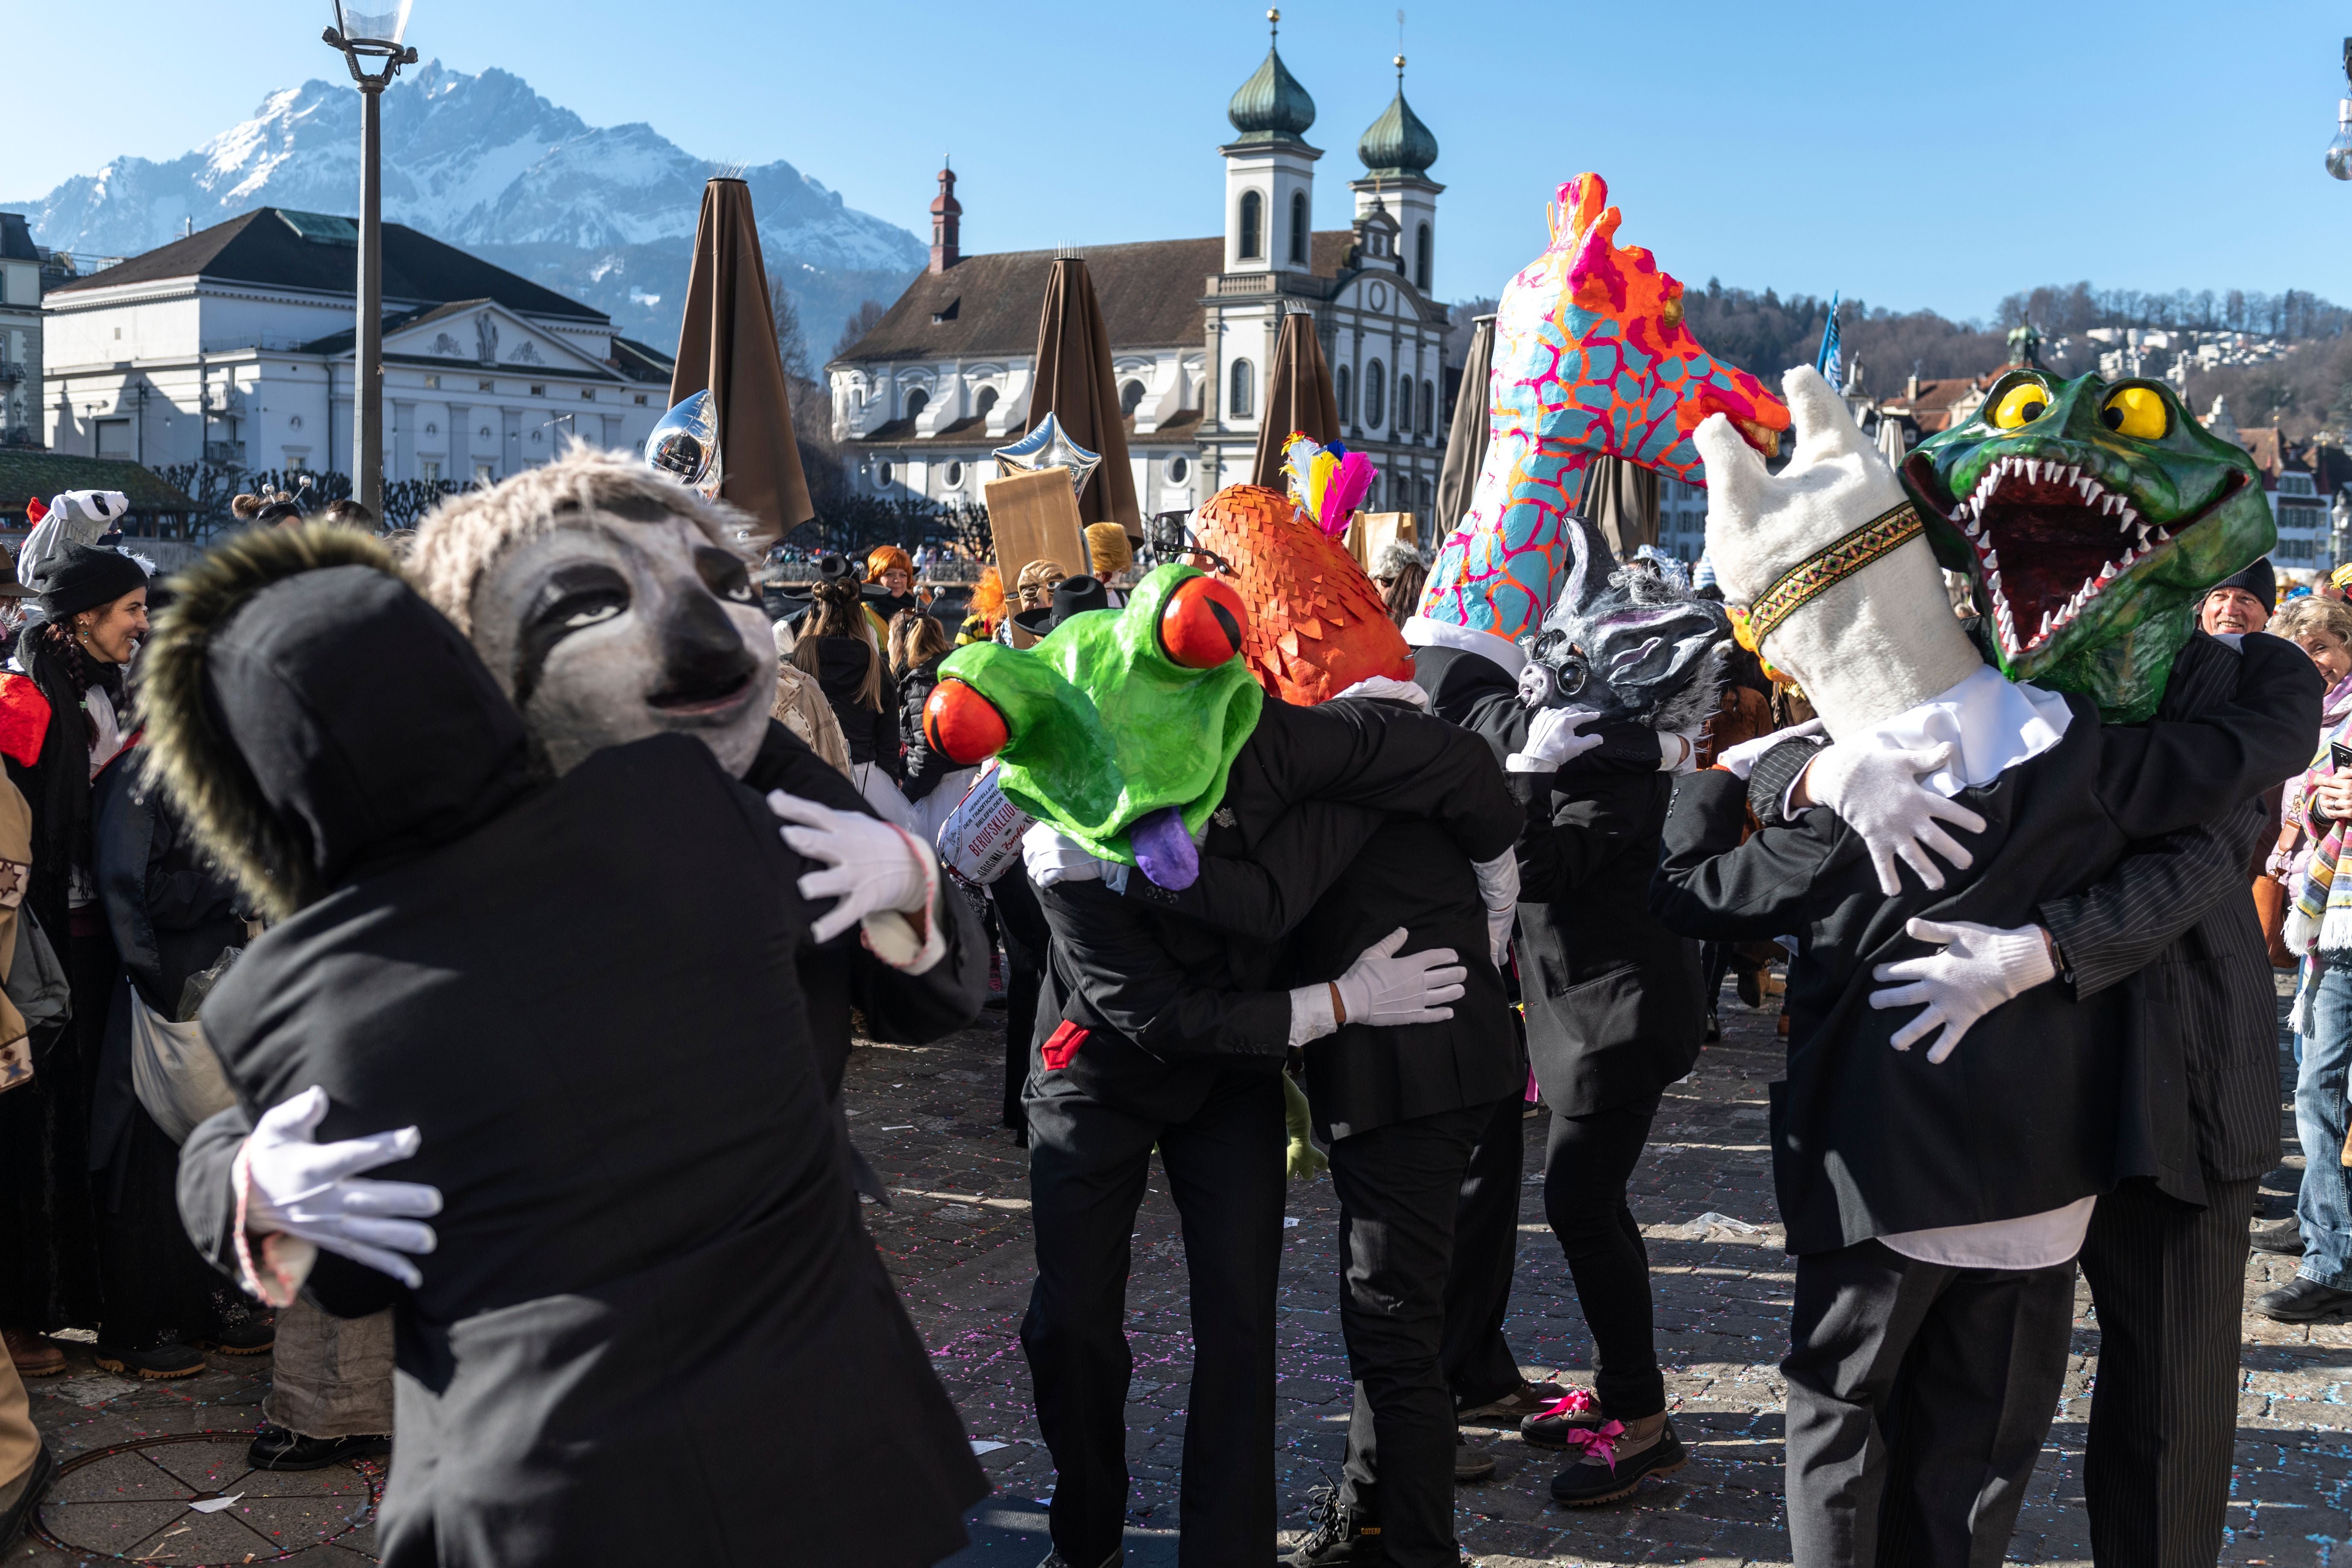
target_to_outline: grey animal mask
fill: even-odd
[[[1595,525],[1579,514],[1566,533],[1572,558],[1561,595],[1532,640],[1531,658],[1521,675],[1520,696],[1529,708],[1572,706],[1595,710],[1606,720],[1633,721],[1662,731],[1688,730],[1702,722],[1716,706],[1732,633],[1722,605],[1695,597],[1685,584],[1646,559],[1621,567]]]
[[[598,749],[674,730],[701,737],[730,773],[742,774],[758,751],[773,700],[776,664],[772,631],[740,556],[713,543],[696,524],[641,498],[622,498],[606,508],[572,513],[554,531],[523,542],[500,557],[478,580],[471,599],[472,641],[520,710],[535,747],[559,774]]]

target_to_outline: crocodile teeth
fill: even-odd
[[[1992,574],[1997,583],[1999,564],[1997,550],[1989,548],[1986,552],[1983,560],[1984,566],[1988,573]]]
[[[2156,537],[2161,542],[2168,542],[2172,537],[2168,531],[2158,527],[2156,531]]]

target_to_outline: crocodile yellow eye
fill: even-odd
[[[2110,429],[2135,438],[2151,440],[2166,436],[2170,419],[2163,396],[2152,388],[2134,385],[2117,389],[2107,397],[2101,409],[2102,422]]]
[[[2012,387],[2000,399],[1991,415],[1991,423],[2000,429],[2014,429],[2036,420],[2047,411],[2050,400],[2048,389],[2039,383],[2026,382]]]

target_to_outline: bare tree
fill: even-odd
[[[854,345],[877,326],[887,312],[887,308],[879,301],[869,299],[863,301],[845,325],[833,349],[833,358],[844,357]]]
[[[809,349],[797,308],[782,274],[771,271],[767,279],[778,346],[785,376],[796,387],[813,381]]]

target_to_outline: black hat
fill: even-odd
[[[1108,591],[1101,580],[1090,575],[1081,574],[1062,579],[1054,588],[1051,603],[1013,616],[1014,624],[1032,635],[1042,637],[1077,614],[1111,608]]]
[[[2265,557],[2257,560],[2246,568],[2217,584],[2210,592],[2225,588],[2239,588],[2254,596],[2263,605],[2266,614],[2275,612],[2277,600],[2275,575],[2271,561]]]
[[[79,612],[105,605],[147,584],[147,574],[139,563],[117,551],[69,542],[64,555],[49,563],[47,574],[47,590],[39,598],[44,616],[59,622]]]

